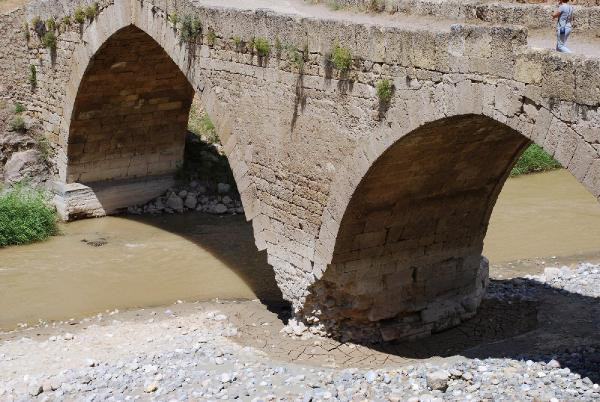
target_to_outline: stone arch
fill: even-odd
[[[532,106],[541,118],[525,120],[523,114],[501,122],[485,115],[506,116],[495,110],[491,113],[468,113],[422,121],[404,132],[395,133],[385,128],[358,148],[351,165],[332,186],[332,197],[326,210],[317,245],[319,258],[315,281],[308,290],[301,312],[309,323],[318,323],[325,332],[344,338],[373,341],[420,337],[450,327],[475,314],[487,283],[488,263],[481,255],[485,235],[493,207],[511,168],[528,144],[535,142],[552,154],[596,196],[600,196],[600,182],[592,164],[600,159],[595,151],[569,126],[553,117],[545,119],[542,107]],[[429,116],[444,116],[433,108]],[[539,124],[548,132],[539,136]]]
[[[194,93],[200,95],[202,104],[216,124],[244,204],[248,211],[252,210],[252,198],[248,194],[247,170],[227,122],[228,110],[222,107],[197,64],[196,55],[187,44],[182,43],[175,30],[167,20],[165,12],[147,3],[128,0],[118,0],[102,8],[98,16],[83,29],[80,40],[73,51],[70,77],[66,87],[59,138],[59,177],[66,184],[65,189],[59,189],[58,207],[64,217],[77,216],[80,208],[86,216],[104,215],[127,203],[142,202],[158,195],[172,184],[172,178],[166,175],[173,173],[183,155],[183,143],[190,103]],[[129,124],[137,126],[134,130],[138,137],[125,129],[110,130],[109,114],[116,108],[108,107],[104,110],[94,102],[95,94],[88,96],[87,90],[99,87],[101,81],[106,89],[105,100],[118,103]],[[103,76],[102,69],[122,74],[123,79],[134,78],[129,84],[121,81],[118,93],[109,85],[111,77]],[[122,156],[101,162],[101,152],[119,151]],[[107,119],[106,128],[92,127],[98,116]],[[142,150],[144,133],[155,132],[155,137],[146,142],[146,149]],[[141,93],[137,89],[134,75],[146,81]],[[156,114],[161,113],[161,117],[147,117],[154,122],[143,122],[139,116]],[[133,183],[104,183],[103,179],[122,179]],[[152,176],[152,180],[134,183],[132,179]],[[80,183],[88,184],[91,180],[97,188],[81,188]],[[123,201],[117,193],[133,195]],[[112,149],[106,141],[107,137],[113,139]],[[100,157],[91,156],[88,150],[99,153]],[[114,57],[121,50],[121,61]],[[92,140],[85,146],[86,138]]]

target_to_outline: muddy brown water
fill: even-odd
[[[264,254],[256,251],[250,225],[240,216],[219,217],[201,214],[187,214],[144,218],[114,217],[74,222],[62,227],[63,234],[43,243],[0,249],[0,328],[11,329],[19,323],[32,323],[81,317],[111,310],[165,305],[180,300],[188,301],[222,299],[229,300],[260,299],[267,303],[281,301],[281,296]],[[552,264],[576,255],[574,261],[600,257],[600,204],[565,170],[511,179],[507,182],[494,211],[484,250],[493,265],[492,274],[534,272],[547,263]],[[538,264],[540,258],[548,260]]]

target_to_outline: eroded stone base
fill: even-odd
[[[100,217],[116,213],[130,206],[145,203],[159,196],[175,184],[174,178],[169,175],[123,180],[106,181],[86,184],[74,183],[55,183],[55,194],[54,201],[61,219],[67,221],[86,218]]]
[[[468,265],[462,265],[464,271],[457,276],[465,281],[458,284],[445,282],[447,288],[442,294],[426,292],[427,284],[420,281],[417,274],[406,280],[385,284],[387,300],[380,298],[382,292],[374,292],[369,296],[353,297],[342,286],[354,286],[350,283],[320,281],[314,286],[308,298],[303,311],[297,313],[309,327],[311,333],[334,337],[344,341],[374,343],[421,338],[457,325],[474,316],[480,304],[489,280],[489,262],[485,257],[481,257],[478,266],[472,271]],[[430,283],[440,280],[439,275],[430,277]],[[395,291],[396,297],[391,296]]]

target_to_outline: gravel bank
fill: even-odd
[[[549,352],[534,348],[531,353],[512,353],[506,357],[477,358],[476,347],[466,353],[410,360],[403,364],[382,364],[377,367],[331,368],[275,358],[269,352],[271,339],[261,348],[246,346],[239,339],[242,331],[238,326],[241,302],[215,309],[215,303],[177,304],[168,308],[109,313],[78,321],[39,326],[2,334],[0,348],[0,400],[126,400],[133,399],[170,401],[175,400],[340,400],[423,401],[446,400],[600,400],[600,386],[594,383],[600,370],[600,344],[580,342],[563,343]],[[533,302],[548,294],[557,294],[557,301],[562,297],[585,298],[585,303],[596,309],[600,303],[600,265],[582,264],[576,270],[547,268],[543,275],[493,282],[486,300],[490,304]],[[270,325],[261,324],[257,317],[249,317],[254,323],[247,326],[268,333]],[[281,342],[296,342],[276,328],[269,332]],[[531,336],[532,332],[506,340],[516,344]],[[486,354],[494,357],[493,347],[487,346]],[[300,344],[290,343],[290,351]],[[594,331],[590,331],[590,339],[594,339]],[[326,345],[333,341],[321,340]]]

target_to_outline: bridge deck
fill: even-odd
[[[439,16],[433,17],[414,15],[409,15],[398,13],[392,15],[384,13],[360,13],[343,10],[333,10],[321,4],[317,5],[312,5],[300,0],[198,0],[194,3],[206,5],[217,6],[247,10],[269,9],[277,12],[305,17],[322,18],[351,21],[351,22],[373,24],[384,26],[443,31],[449,31],[451,26],[460,22],[455,19],[444,19]],[[596,33],[574,32],[569,39],[568,45],[575,54],[593,57],[600,57],[600,37]],[[554,22],[548,17],[548,29],[542,30],[530,30],[528,40],[529,46],[536,48],[554,49],[555,45]],[[471,25],[493,25],[482,21],[464,21]]]

